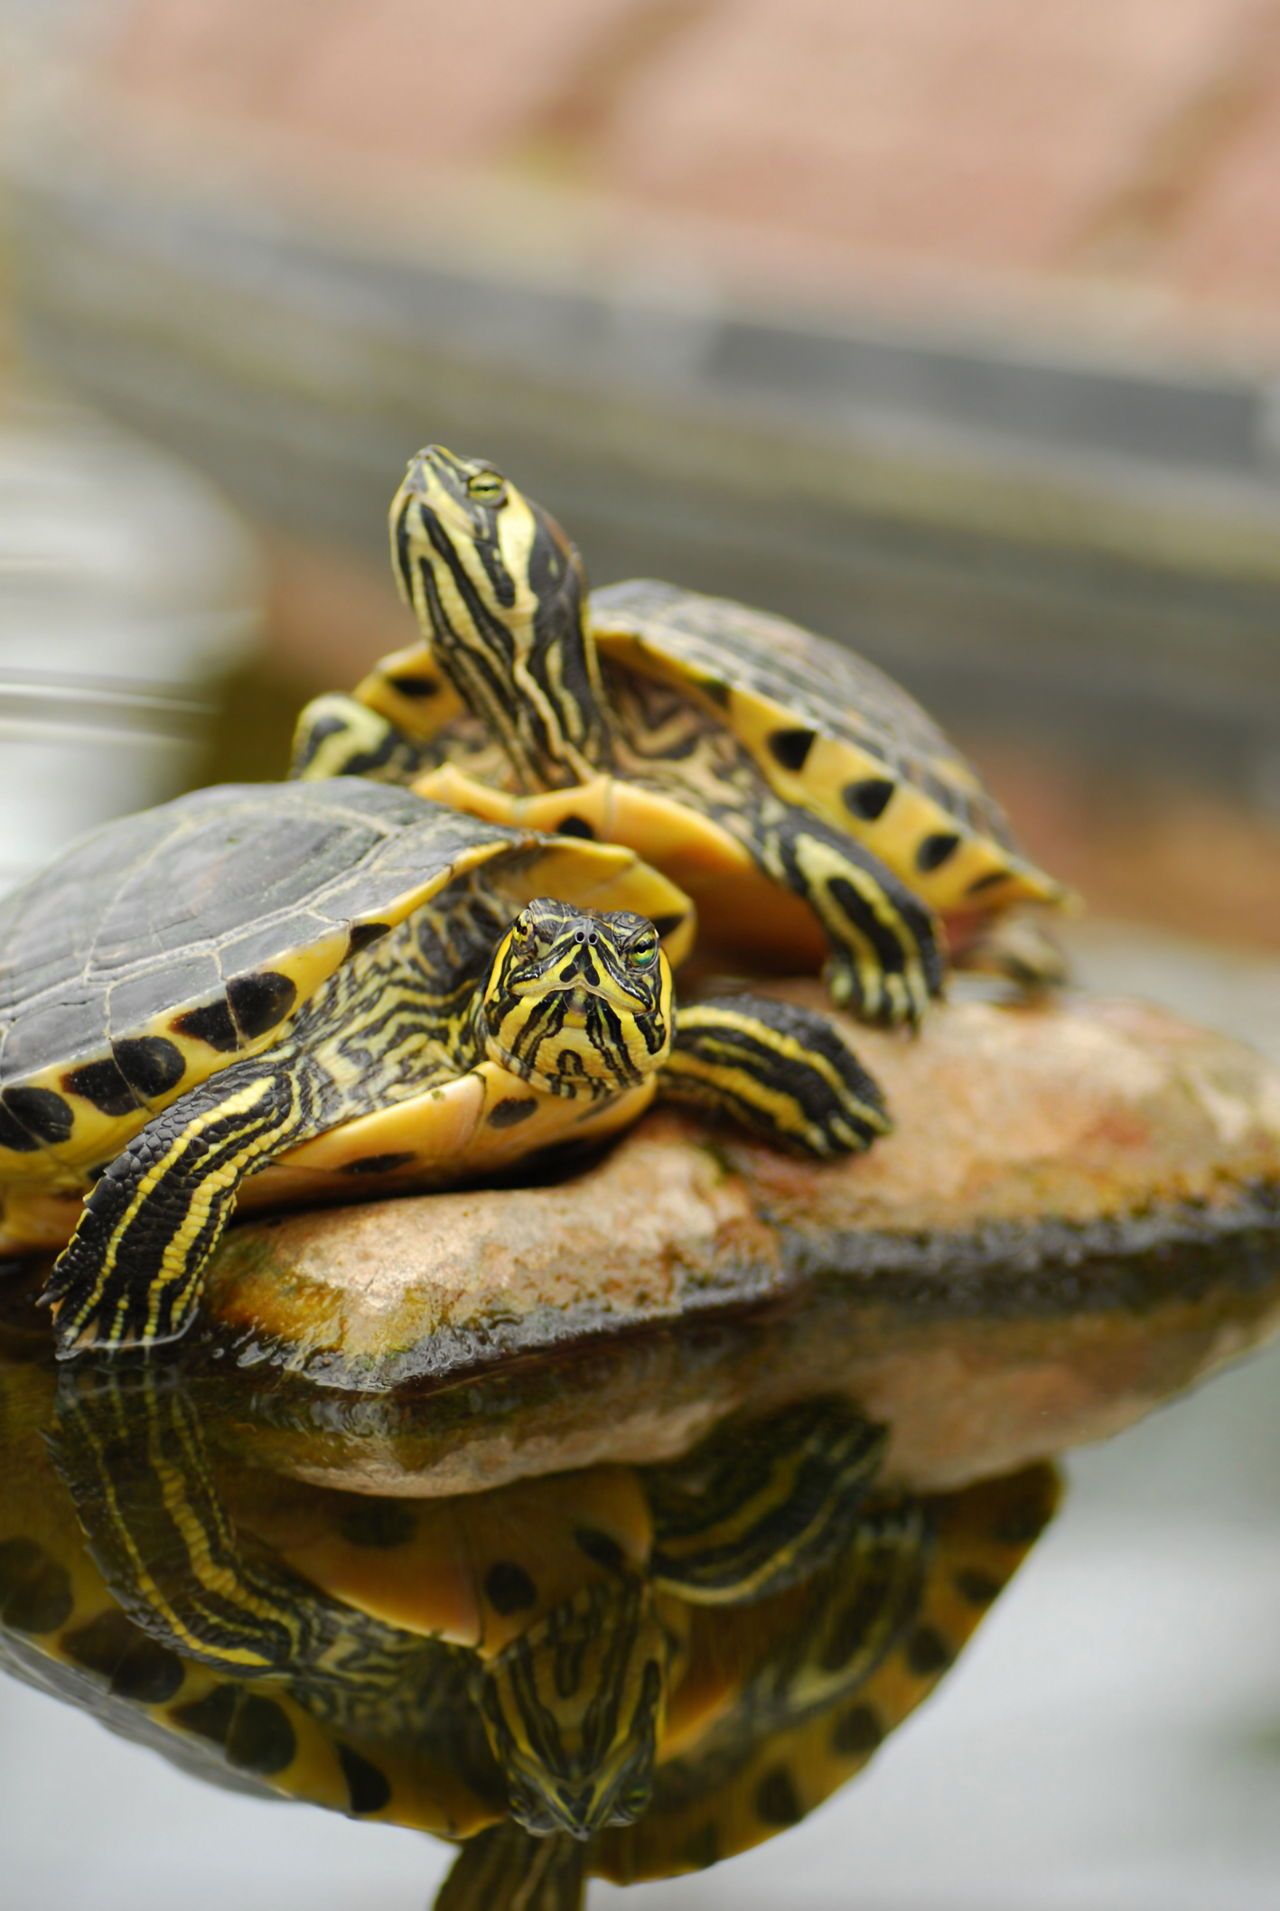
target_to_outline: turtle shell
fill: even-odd
[[[276,1043],[295,1014],[347,957],[484,865],[517,906],[538,892],[593,906],[634,908],[657,917],[678,960],[687,908],[681,895],[624,849],[545,837],[464,816],[400,788],[345,778],[305,783],[216,787],[105,825],[0,903],[0,1179],[67,1182],[117,1152],[156,1111],[230,1063]]]
[[[1021,854],[1003,813],[974,770],[909,693],[854,652],[776,615],[658,581],[639,578],[594,591],[590,600],[592,628],[606,669],[633,670],[685,688],[731,728],[780,797],[853,834],[942,915],[979,912],[1017,902],[1062,903],[1068,892]]]

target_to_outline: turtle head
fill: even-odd
[[[513,1641],[483,1672],[480,1705],[490,1745],[505,1773],[511,1815],[535,1836],[558,1832],[583,1840],[607,1826],[631,1824],[648,1806],[658,1739],[664,1723],[671,1644],[642,1582],[632,1580],[618,1586],[592,1586],[553,1610],[537,1625]]]
[[[578,782],[608,764],[609,738],[595,649],[584,622],[586,582],[579,554],[554,519],[484,459],[461,457],[440,446],[428,446],[412,458],[390,510],[392,560],[401,593],[415,613],[431,656],[465,703],[503,745],[525,787],[559,787]]]
[[[596,1097],[639,1085],[666,1060],[673,1033],[671,969],[652,921],[630,911],[596,912],[542,897],[525,905],[499,942],[476,1001],[479,1032],[488,1057],[547,1093]]]

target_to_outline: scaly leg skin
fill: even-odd
[[[659,1076],[660,1095],[698,1104],[749,1128],[770,1141],[822,1159],[864,1150],[892,1127],[881,1092],[831,1018],[793,1003],[744,993],[679,1007],[673,1049]]]
[[[434,1911],[518,1911],[580,1911],[584,1901],[585,1847],[564,1834],[534,1837],[512,1822],[503,1822],[467,1840],[435,1900]]]
[[[646,1485],[656,1531],[649,1569],[653,1583],[692,1604],[735,1605],[770,1597],[818,1571],[850,1541],[889,1444],[886,1430],[867,1421],[847,1400],[823,1397],[786,1408],[753,1425],[736,1418],[722,1425],[684,1457],[652,1470]]]
[[[944,938],[941,926],[924,903],[884,865],[849,837],[803,811],[788,809],[778,822],[762,822],[760,838],[750,846],[765,872],[806,899],[824,928],[832,949],[823,974],[833,1000],[863,1021],[882,1025],[919,1024],[931,998],[941,995],[944,976]]]
[[[53,1305],[60,1360],[85,1348],[156,1344],[180,1338],[194,1317],[203,1273],[218,1243],[243,1179],[290,1144],[328,1125],[317,1116],[323,1088],[303,1062],[283,1069],[278,1054],[230,1067],[174,1103],[141,1130],[89,1191],[72,1241],[58,1259],[41,1298]]]

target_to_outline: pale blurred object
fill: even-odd
[[[210,486],[173,461],[78,409],[28,401],[7,409],[0,430],[0,888],[15,882],[92,824],[176,794],[190,782],[216,706],[218,681],[247,660],[259,637],[261,589],[251,540]]]

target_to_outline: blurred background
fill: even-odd
[[[1157,996],[1280,1055],[1280,0],[787,0],[305,0],[0,0],[0,884],[12,881],[90,823],[216,776],[278,776],[297,704],[411,637],[385,560],[385,507],[409,453],[430,438],[489,455],[558,514],[599,582],[640,571],[743,597],[854,643],[913,689],[982,764],[1038,858],[1085,891],[1093,910],[1070,934],[1085,981]],[[1079,1465],[1070,1510],[941,1698],[846,1798],[754,1860],[624,1901],[673,1907],[792,1901],[810,1906],[1272,1906],[1280,1895],[1279,1362],[1272,1356]],[[436,1866],[414,1841],[205,1794],[17,1688],[0,1693],[5,1865],[18,1905],[207,1903],[344,1904],[421,1902]],[[73,1848],[49,1834],[73,1771],[75,1795],[101,1799],[102,1828]]]

